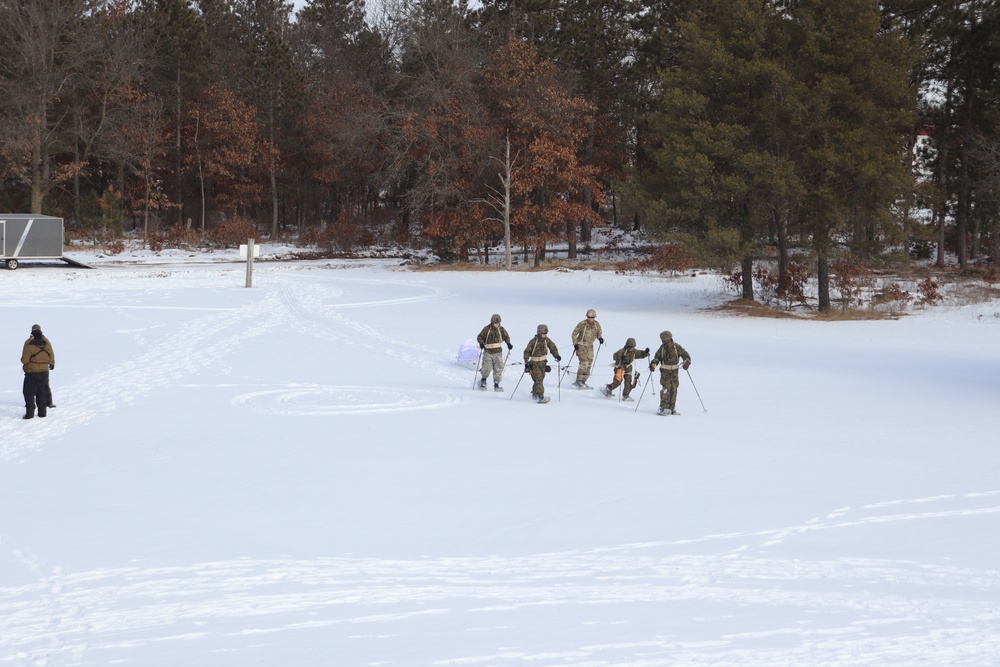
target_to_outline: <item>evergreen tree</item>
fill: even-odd
[[[816,254],[820,310],[830,308],[828,263],[840,239],[850,233],[852,224],[885,232],[894,206],[906,189],[913,186],[905,128],[910,126],[916,98],[909,76],[915,55],[898,32],[881,30],[879,7],[875,0],[796,0],[790,7],[788,63],[796,81],[793,99],[802,114],[795,120],[796,170],[803,186],[798,213]]]
[[[678,26],[683,47],[676,55],[675,65],[663,71],[656,111],[648,123],[660,143],[648,153],[654,167],[637,171],[630,193],[653,231],[672,231],[694,232],[711,240],[715,252],[740,263],[743,298],[753,299],[753,257],[759,248],[770,224],[780,217],[782,225],[791,201],[798,193],[798,183],[791,154],[790,131],[796,109],[787,103],[794,83],[786,66],[787,42],[782,33],[783,17],[773,4],[750,0],[715,0]]]
[[[296,64],[288,37],[290,29],[291,4],[285,0],[236,0],[235,11],[240,28],[244,58],[243,93],[257,108],[260,114],[268,149],[264,164],[271,200],[270,231],[272,238],[278,233],[280,204],[279,181],[285,162],[284,154],[294,152],[290,144],[294,138],[305,102],[303,73]]]
[[[184,172],[186,145],[184,132],[189,106],[208,74],[209,67],[206,28],[203,19],[190,0],[141,0],[139,11],[151,25],[153,32],[157,37],[153,47],[153,74],[149,83],[154,94],[162,99],[164,113],[170,124],[172,137],[172,196],[176,224],[184,224]]]

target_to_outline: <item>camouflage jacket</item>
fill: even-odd
[[[560,356],[557,347],[550,338],[542,338],[541,335],[535,335],[529,342],[524,351],[524,362],[539,362],[543,363],[547,361],[549,351],[554,356]]]
[[[690,361],[691,357],[683,347],[675,342],[671,342],[666,344],[662,344],[650,360],[651,364],[656,364],[661,366],[661,370],[678,370],[681,360]]]
[[[646,358],[651,354],[645,350],[640,350],[633,348],[624,347],[614,353],[615,368],[628,368],[632,366],[634,360],[638,358]]]
[[[581,344],[588,345],[592,345],[595,340],[599,338],[603,338],[602,328],[599,322],[595,321],[591,325],[587,320],[583,320],[576,326],[572,332],[571,338],[573,345]]]
[[[503,343],[511,344],[509,335],[503,326],[494,327],[489,323],[480,333],[477,338],[478,343],[484,348],[487,353],[501,353]]]

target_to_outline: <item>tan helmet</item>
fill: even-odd
[[[546,324],[540,324],[537,328],[537,334],[547,334],[549,330]]]
[[[589,309],[586,313],[586,317],[589,318],[596,318],[596,311],[592,309]]]
[[[660,333],[660,338],[663,343],[667,343],[668,341],[672,340],[672,333],[669,331],[664,331]]]
[[[626,343],[626,347],[632,348],[636,347],[636,340],[631,337],[627,339]]]
[[[498,314],[493,314],[491,317],[491,323],[497,323],[501,322],[501,316]]]

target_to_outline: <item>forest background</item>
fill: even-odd
[[[296,5],[279,0],[0,0],[0,211],[52,214],[66,219],[68,234],[114,248],[132,236],[151,246],[242,242],[253,236],[348,252],[359,246],[427,247],[442,261],[490,261],[490,248],[511,247],[530,264],[541,267],[556,246],[570,260],[589,253],[594,228],[630,230],[649,240],[640,263],[664,272],[711,264],[726,272],[744,299],[770,292],[790,302],[804,299],[804,284],[815,283],[817,308],[831,308],[830,288],[881,266],[907,264],[912,257],[997,282],[996,260],[1000,253],[1000,5],[994,1],[842,0],[485,0],[472,6],[449,0],[388,0],[367,8],[363,0],[312,0]]]

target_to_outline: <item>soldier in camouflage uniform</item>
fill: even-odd
[[[660,364],[660,383],[662,388],[660,394],[660,404],[657,415],[677,415],[681,414],[674,409],[679,385],[679,368],[688,369],[691,363],[691,358],[685,349],[674,341],[670,331],[663,331],[660,335],[662,344],[652,358],[649,368],[651,372],[655,371],[657,365]]]
[[[578,372],[573,386],[579,389],[590,389],[586,382],[590,377],[594,356],[593,344],[596,339],[600,344],[604,343],[601,325],[596,319],[596,312],[591,308],[586,314],[586,319],[580,322],[573,330],[571,339],[579,361]]]
[[[544,380],[547,369],[548,354],[550,351],[557,362],[561,360],[557,347],[548,337],[548,325],[540,324],[537,328],[537,335],[530,340],[524,351],[525,372],[530,374],[533,381],[532,398],[539,403],[547,403],[550,399],[544,396]]]
[[[501,326],[501,318],[499,314],[492,314],[491,323],[482,329],[477,338],[480,349],[483,350],[480,389],[485,389],[487,385],[487,380],[491,372],[493,373],[494,385],[494,390],[500,393],[504,390],[499,386],[503,376],[505,361],[502,351],[502,345],[506,344],[508,351],[513,347],[506,329]]]
[[[601,390],[604,395],[610,397],[618,386],[623,385],[622,402],[631,402],[630,393],[633,387],[632,381],[633,361],[640,358],[646,358],[650,356],[650,351],[648,347],[643,350],[636,350],[636,340],[630,337],[623,348],[614,353],[615,371],[613,381]]]

